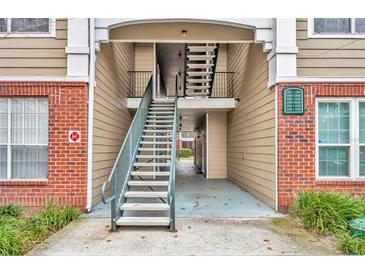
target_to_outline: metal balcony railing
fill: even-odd
[[[213,86],[210,95],[208,95],[208,97],[213,98],[234,98],[234,72],[215,72]],[[185,91],[184,82],[185,77],[184,73],[177,73],[176,76],[176,89],[175,87],[177,97],[185,97],[187,96]]]
[[[215,98],[232,98],[234,97],[233,90],[234,76],[234,72],[216,72],[214,78],[214,80],[212,90],[210,97]]]
[[[128,97],[143,97],[145,91],[152,75],[152,71],[128,71],[129,85]]]

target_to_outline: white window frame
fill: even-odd
[[[359,102],[365,102],[365,98],[349,97],[322,97],[320,98],[316,98],[315,113],[315,176],[316,180],[350,180],[354,181],[365,178],[365,176],[360,176],[360,156],[359,127]],[[321,146],[318,142],[318,134],[319,130],[318,125],[319,125],[318,121],[319,103],[321,102],[344,102],[349,103],[349,120],[350,118],[349,124],[350,136],[348,161],[349,169],[349,176],[319,176],[319,147]],[[342,144],[335,144],[331,145],[323,144],[322,146],[329,147],[331,146],[336,147],[345,146]]]
[[[8,107],[7,111],[8,117],[7,139],[7,143],[0,145],[5,145],[7,148],[7,177],[5,180],[4,178],[0,179],[0,181],[12,181],[33,180],[40,181],[44,180],[48,180],[48,178],[13,178],[11,177],[12,173],[12,149],[11,151],[12,146],[17,146],[17,144],[13,144],[11,138],[11,131],[12,127],[11,118],[11,103],[12,97],[5,97],[8,101]],[[37,144],[28,143],[22,145],[29,146],[45,146],[49,147],[49,143],[45,144]],[[36,119],[36,130],[38,127],[38,119]],[[23,140],[25,137],[23,133],[23,135]],[[47,166],[47,171],[49,172],[48,168]]]
[[[11,38],[15,38],[34,37],[40,38],[45,37],[56,37],[56,18],[49,18],[49,32],[21,32],[23,33],[17,32],[12,32],[11,29],[11,19],[13,18],[7,18],[7,32],[0,32],[0,38],[8,37]]]
[[[350,24],[351,28],[351,33],[315,33],[314,30],[314,18],[308,18],[307,21],[307,34],[308,38],[365,38],[365,33],[357,33],[355,29],[355,19],[357,18],[350,18],[351,20]]]

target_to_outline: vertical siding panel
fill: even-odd
[[[107,179],[110,173],[125,136],[129,128],[132,117],[127,108],[128,80],[128,70],[134,70],[134,45],[131,43],[115,43],[111,44],[102,44],[100,52],[97,53],[96,66],[96,81],[94,109],[94,123],[93,166],[93,206],[100,202],[100,187]]]
[[[268,66],[261,45],[253,44],[229,44],[227,58],[228,66],[228,70],[235,72],[234,81],[234,93],[236,97],[240,99],[237,108],[228,114],[228,122],[227,150],[228,166],[227,171],[229,180],[237,184],[271,206],[275,207],[276,194],[275,161],[275,98],[274,93],[267,88],[268,76]]]

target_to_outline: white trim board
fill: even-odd
[[[277,77],[276,81],[277,83],[286,82],[365,82],[365,77],[346,77],[332,76],[334,77],[329,76],[309,77],[311,76],[305,77],[307,76],[300,76],[298,77]]]
[[[114,43],[204,43],[208,42],[213,43],[222,43],[233,44],[250,43],[254,43],[254,40],[212,40],[208,39],[202,40],[174,40],[154,39],[110,39],[109,42]],[[103,42],[105,41],[100,41]]]
[[[0,81],[28,81],[47,82],[87,82],[89,81],[89,77],[80,77],[74,76],[76,77],[70,76],[32,76],[0,76]]]

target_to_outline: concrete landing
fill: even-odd
[[[191,161],[179,161],[177,165],[176,196],[176,217],[203,217],[226,218],[250,218],[273,217],[279,217],[284,216],[273,209],[263,202],[257,199],[253,196],[228,180],[212,179],[207,179],[201,174],[197,174],[198,171]]]

